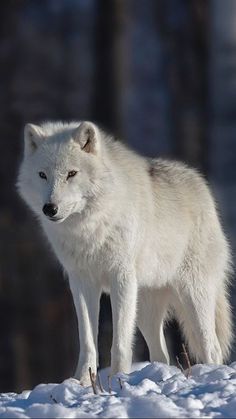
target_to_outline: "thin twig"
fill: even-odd
[[[96,386],[96,375],[93,373],[92,372],[91,367],[89,367],[89,371],[90,379],[94,394],[96,395],[98,394]]]
[[[120,377],[118,377],[118,381],[120,386],[121,391],[123,388],[123,383]]]
[[[51,395],[50,396],[50,397],[54,403],[58,404],[57,400]]]
[[[97,377],[98,385],[100,389],[100,390],[103,394],[104,390],[101,379],[99,372],[97,370]]]
[[[186,350],[185,346],[182,342],[183,353],[185,357],[187,364],[188,368],[186,374],[186,376],[188,379],[191,373],[191,365],[188,354]]]
[[[112,376],[109,376],[108,374],[108,386],[109,394],[111,394],[112,390],[112,386],[111,379],[112,381]]]
[[[184,369],[179,360],[178,356],[176,356],[176,359],[178,366],[184,375],[185,375]]]

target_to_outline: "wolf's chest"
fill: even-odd
[[[92,231],[80,230],[61,231],[52,233],[47,231],[47,234],[50,242],[57,257],[67,272],[82,270],[103,270],[103,266],[106,264],[107,254],[107,235],[103,229],[96,228],[98,229]]]

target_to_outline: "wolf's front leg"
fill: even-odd
[[[129,373],[132,361],[132,344],[135,326],[137,298],[137,283],[135,274],[130,272],[124,273],[120,273],[113,279],[111,289],[111,300],[113,323],[113,338],[111,354],[111,374],[115,374],[118,372],[124,372]]]
[[[96,374],[98,361],[97,346],[98,325],[99,311],[99,306],[101,291],[100,287],[90,279],[84,280],[78,279],[77,275],[69,275],[69,281],[71,290],[77,315],[79,331],[80,347],[79,361],[76,369],[75,376],[83,385],[90,385],[89,370],[90,366],[92,371]]]

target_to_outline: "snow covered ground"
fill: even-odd
[[[60,384],[41,384],[31,391],[25,391],[21,394],[9,393],[0,395],[0,418],[83,418],[87,417],[92,418],[102,417],[107,418],[181,418],[186,417],[190,418],[199,417],[236,418],[236,361],[229,366],[196,365],[192,367],[189,379],[177,368],[159,363],[135,365],[135,371],[128,375],[122,375],[122,389],[116,377],[112,381],[112,393],[106,392],[94,395],[91,387],[85,388],[80,386],[78,381],[71,378]],[[107,371],[103,371],[101,375],[104,386],[107,386]]]

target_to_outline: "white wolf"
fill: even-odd
[[[229,248],[218,218],[216,206],[206,183],[198,173],[181,163],[143,158],[106,134],[93,123],[85,121],[65,124],[48,122],[37,126],[28,123],[25,128],[25,151],[18,178],[19,193],[36,214],[59,260],[68,274],[79,325],[80,347],[79,360],[75,375],[84,385],[89,383],[88,371],[90,366],[95,373],[98,359],[97,345],[99,302],[102,291],[109,292],[111,297],[113,324],[113,340],[111,352],[111,375],[120,372],[129,372],[132,358],[132,343],[135,326],[139,327],[148,345],[151,361],[170,362],[163,332],[163,324],[169,309],[173,309],[182,327],[191,353],[197,361],[208,363],[221,363],[228,358],[232,337],[231,312],[227,294],[228,280],[231,263]]]

